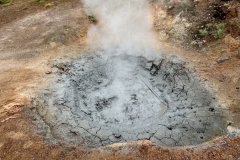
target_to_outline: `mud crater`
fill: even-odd
[[[219,136],[226,134],[226,117],[211,93],[196,79],[188,68],[186,68],[185,63],[179,60],[172,60],[165,58],[160,58],[148,59],[144,57],[125,54],[117,55],[102,54],[94,54],[84,55],[72,61],[61,64],[53,65],[53,68],[57,68],[57,77],[51,85],[43,89],[42,93],[34,101],[34,106],[36,106],[38,113],[44,121],[50,128],[53,137],[73,143],[82,143],[89,147],[97,147],[117,143],[147,139],[148,140],[155,141],[157,145],[166,146],[171,146],[194,145],[209,141]]]

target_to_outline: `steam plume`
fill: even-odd
[[[87,42],[93,46],[97,47],[108,48],[113,46],[118,47],[124,50],[133,49],[145,49],[154,43],[155,38],[153,33],[151,31],[152,24],[151,23],[150,16],[149,5],[147,0],[83,0],[87,14],[90,15],[94,15],[98,21],[97,25],[92,25],[88,32]]]

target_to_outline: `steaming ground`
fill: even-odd
[[[90,27],[88,31],[87,40],[92,48],[101,47],[97,51],[82,56],[69,62],[56,64],[53,67],[58,75],[55,81],[49,86],[45,88],[38,98],[35,99],[35,106],[40,117],[35,114],[36,118],[35,122],[42,132],[42,136],[63,140],[75,144],[84,144],[88,147],[96,147],[108,145],[114,143],[142,140],[145,139],[153,141],[162,146],[177,146],[203,143],[222,135],[226,134],[226,119],[217,103],[211,94],[198,81],[185,66],[180,60],[172,60],[160,57],[158,52],[153,52],[148,48],[153,48],[156,41],[155,36],[151,30],[152,25],[150,19],[151,15],[148,6],[148,1],[142,0],[135,1],[131,0],[94,0],[90,1],[83,1],[87,14],[95,16],[98,22]],[[112,46],[118,46],[116,49]]]
[[[157,40],[155,35],[152,29],[152,22],[151,17],[152,17],[151,13],[149,9],[149,2],[145,0],[91,0],[83,0],[84,5],[85,9],[87,15],[93,15],[97,20],[97,25],[91,25],[88,30],[87,41],[92,47],[98,47],[103,48],[108,50],[114,46],[120,46],[119,49],[123,49],[125,50],[134,47],[139,49],[152,47]]]
[[[54,138],[67,141],[71,143],[83,143],[89,147],[95,147],[108,145],[114,143],[142,140],[145,139],[153,141],[162,146],[177,146],[203,143],[222,135],[226,134],[226,117],[213,97],[193,76],[188,68],[179,60],[170,60],[165,58],[157,57],[153,59],[148,56],[137,56],[132,53],[110,54],[103,50],[95,53],[84,55],[72,61],[53,65],[53,68],[57,68],[57,78],[52,84],[44,89],[42,94],[35,101],[35,106],[41,118],[36,115],[36,123],[40,128],[45,125],[41,123],[41,119],[49,126],[50,132],[45,129],[44,136],[49,132]]]

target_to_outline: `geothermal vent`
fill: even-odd
[[[72,143],[79,143],[84,144],[89,147],[96,147],[131,141],[144,140],[151,140],[162,146],[177,146],[198,144],[209,141],[219,136],[226,134],[226,120],[218,104],[214,98],[192,74],[190,69],[186,68],[185,64],[179,60],[170,60],[166,58],[157,58],[151,59],[141,56],[136,56],[125,53],[119,55],[107,54],[102,50],[97,53],[87,54],[69,62],[53,65],[56,70],[57,76],[53,83],[45,88],[34,101],[36,107],[39,115],[50,128],[51,134],[54,138],[66,141]]]

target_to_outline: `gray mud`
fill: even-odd
[[[91,55],[84,55],[70,62],[54,65],[58,74],[56,80],[50,86],[46,87],[40,95],[34,102],[39,115],[50,128],[52,137],[74,143],[83,143],[89,147],[95,147],[108,145],[114,143],[142,140],[144,139],[155,141],[157,145],[168,146],[194,145],[209,141],[219,136],[226,134],[226,119],[218,104],[211,94],[204,87],[191,73],[189,69],[185,67],[185,63],[178,60],[173,61],[163,58],[157,58],[153,60],[149,60],[141,56],[134,56],[125,54],[117,55],[89,54]]]

